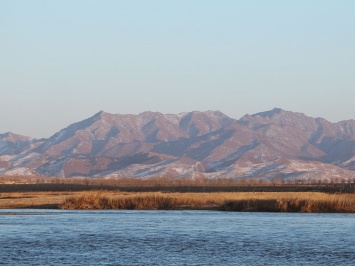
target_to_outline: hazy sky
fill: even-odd
[[[234,118],[279,107],[288,110],[301,112],[314,117],[320,116],[334,122],[355,117],[355,1],[308,1],[222,1],[193,1],[189,0],[133,1],[71,1],[32,1],[0,0],[0,134],[9,131],[38,138],[48,137],[69,124],[89,117],[102,110],[112,113],[138,113],[149,110],[165,113],[177,113],[196,110],[219,110]]]

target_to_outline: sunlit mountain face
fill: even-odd
[[[137,115],[125,114],[111,114],[102,111],[87,119],[73,124],[61,130],[49,138],[39,140],[10,133],[0,134],[0,174],[15,175],[35,175],[65,177],[81,176],[88,177],[115,177],[119,176],[145,178],[160,176],[168,176],[176,178],[204,176],[208,178],[253,178],[269,180],[275,178],[331,181],[335,180],[353,180],[355,176],[355,120],[350,120],[333,123],[321,118],[313,118],[302,114],[275,108],[275,109],[251,115],[245,115],[239,120],[231,118],[218,111],[192,112],[176,114],[164,114],[156,112],[145,112]]]

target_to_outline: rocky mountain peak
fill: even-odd
[[[256,117],[271,118],[278,114],[282,113],[283,112],[287,112],[283,110],[283,109],[275,107],[274,109],[268,111],[262,112],[257,113],[252,115],[252,117]]]
[[[16,141],[29,141],[33,140],[33,138],[21,135],[16,134],[11,132],[5,132],[7,133],[0,134],[0,140],[7,141],[15,142]]]
[[[97,120],[103,120],[112,119],[116,116],[117,116],[116,114],[112,114],[104,111],[102,109],[101,111],[95,114],[92,118],[96,119]]]
[[[35,139],[25,136],[15,134],[11,132],[6,132],[8,133],[0,134],[0,155],[15,154],[20,152],[27,147],[32,143],[36,140]]]
[[[274,108],[272,110],[251,115],[247,115],[241,118],[240,121],[245,122],[252,123],[253,127],[263,125],[275,124],[279,126],[284,126],[293,127],[302,130],[310,131],[315,130],[318,128],[317,120],[315,118],[309,117],[302,113],[287,111],[280,108]]]

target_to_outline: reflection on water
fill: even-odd
[[[234,213],[207,211],[110,211],[0,210],[0,264],[11,265],[96,265],[100,264],[113,265],[310,265],[355,265],[355,214],[243,213]]]

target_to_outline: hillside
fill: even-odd
[[[335,180],[355,180],[355,120],[350,120],[333,123],[321,118],[313,118],[301,113],[296,113],[276,108],[269,111],[244,116],[239,120],[231,118],[218,111],[192,112],[177,114],[164,114],[156,112],[145,112],[137,115],[123,114],[111,114],[102,111],[87,119],[73,124],[61,130],[49,138],[38,140],[10,133],[0,134],[0,174],[11,175],[36,175],[66,177],[80,176],[91,177],[105,176],[110,177],[122,176],[143,178],[155,176],[194,177],[203,175],[209,178],[254,178],[271,179],[275,178],[292,179],[322,180],[329,182]]]

